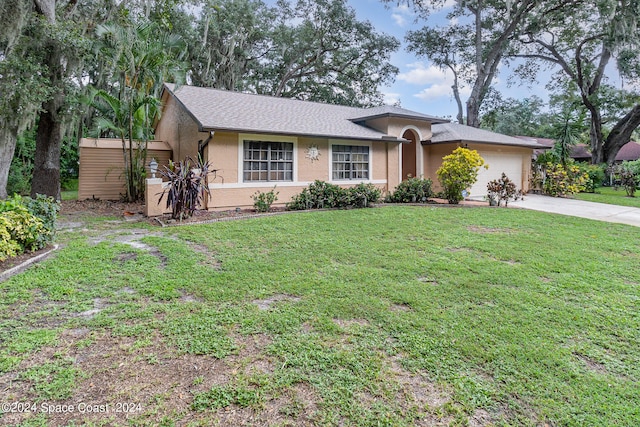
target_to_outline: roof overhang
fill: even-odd
[[[410,120],[430,123],[432,124],[447,123],[451,122],[448,120],[435,117],[424,117],[407,114],[395,113],[391,113],[387,112],[368,116],[359,117],[348,119],[354,123],[358,123],[381,118],[397,118]]]
[[[532,150],[539,149],[547,149],[547,147],[540,145],[534,145],[523,143],[523,144],[488,141],[462,140],[463,139],[454,140],[440,141],[434,142],[431,140],[422,141],[421,144],[424,145],[432,145],[453,144],[466,145],[473,144],[490,145],[495,146],[514,147],[527,148]]]

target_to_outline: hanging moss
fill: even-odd
[[[0,4],[0,46],[11,46],[21,34],[22,30],[27,23],[29,14],[32,10],[33,6],[33,2],[28,0],[3,0]]]

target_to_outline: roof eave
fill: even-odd
[[[379,114],[353,118],[347,119],[355,123],[363,122],[380,118],[390,117],[406,119],[427,122],[434,124],[449,123],[451,120],[442,119],[434,117],[424,117],[416,116],[408,114],[390,113],[381,113]]]
[[[509,146],[525,148],[534,149],[547,149],[547,147],[540,145],[523,144],[511,143],[506,143],[491,141],[468,140],[462,139],[451,139],[453,140],[441,141],[434,141],[432,140],[422,141],[422,145],[426,145],[449,144],[453,143],[462,144],[483,144],[501,146]]]
[[[378,138],[359,136],[340,135],[322,134],[315,134],[291,132],[278,132],[255,129],[246,129],[206,125],[198,128],[200,132],[220,131],[223,132],[233,132],[249,134],[276,135],[303,137],[330,139],[353,140],[363,141],[384,142],[409,143],[410,141],[403,139],[385,135],[382,135]]]

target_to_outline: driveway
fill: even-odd
[[[615,223],[619,223],[636,226],[640,227],[640,208],[636,208],[570,199],[560,198],[538,195],[526,195],[523,200],[509,203],[509,206],[565,215],[591,219]]]

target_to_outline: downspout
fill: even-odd
[[[200,160],[204,160],[204,151],[205,149],[213,138],[215,134],[215,131],[209,131],[209,135],[207,139],[203,141],[202,140],[198,141],[198,152],[199,158]]]

